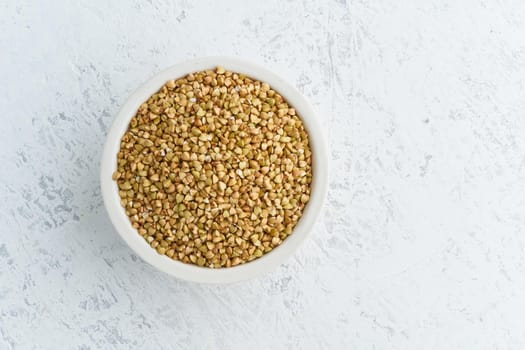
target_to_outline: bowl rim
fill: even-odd
[[[243,59],[232,57],[217,56],[199,58],[183,61],[159,72],[149,79],[130,95],[116,116],[107,134],[100,165],[100,182],[105,208],[115,229],[132,250],[148,263],[158,269],[180,279],[203,283],[230,283],[253,278],[276,268],[294,253],[309,235],[325,201],[328,188],[329,151],[322,127],[311,104],[295,87],[271,71],[259,65]],[[112,178],[112,174],[116,170],[117,158],[121,138],[127,129],[130,120],[143,102],[156,92],[170,79],[176,79],[192,72],[215,68],[221,66],[228,70],[245,74],[248,76],[267,83],[284,97],[296,110],[307,130],[312,154],[312,179],[310,200],[306,206],[300,219],[293,231],[277,248],[259,258],[247,263],[228,268],[212,269],[184,263],[159,254],[142,238],[132,226],[120,203],[117,184]]]

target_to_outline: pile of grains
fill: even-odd
[[[300,118],[283,97],[266,83],[218,67],[214,70],[196,72],[177,80],[170,80],[156,93],[140,106],[121,142],[117,158],[118,166],[112,178],[117,181],[122,205],[136,230],[158,253],[183,262],[213,268],[236,266],[262,256],[281,244],[292,232],[309,200],[312,176],[311,155],[307,133]]]

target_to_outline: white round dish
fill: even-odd
[[[329,157],[328,148],[319,122],[310,104],[297,89],[275,74],[260,66],[237,58],[219,57],[210,57],[190,60],[175,65],[157,74],[134,92],[123,105],[110,128],[101,160],[101,187],[104,203],[112,223],[124,241],[144,260],[158,269],[176,277],[191,281],[206,283],[229,283],[251,278],[274,269],[292,255],[307,237],[319,213],[327,193],[328,183],[328,163]],[[312,151],[313,171],[311,196],[301,218],[290,236],[284,240],[282,244],[270,252],[251,262],[228,268],[212,269],[184,263],[159,254],[145,241],[131,225],[130,221],[121,205],[116,182],[112,180],[112,175],[117,166],[117,154],[120,148],[121,138],[127,130],[130,120],[136,113],[140,105],[156,92],[170,79],[176,79],[192,72],[215,68],[220,65],[228,70],[245,74],[250,77],[266,82],[277,91],[294,107],[306,126]]]

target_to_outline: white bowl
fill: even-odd
[[[325,198],[328,186],[328,149],[321,127],[312,107],[296,88],[275,74],[262,67],[240,59],[223,57],[209,57],[190,60],[175,65],[157,74],[145,83],[129,97],[116,117],[108,134],[101,162],[101,187],[106,209],[115,228],[122,238],[142,259],[162,271],[179,278],[196,282],[213,283],[228,283],[248,279],[274,269],[294,253],[309,234],[319,213]],[[112,175],[117,167],[117,154],[119,150],[121,138],[127,130],[130,119],[135,115],[140,105],[161,88],[168,80],[180,78],[189,73],[213,68],[219,65],[235,72],[243,73],[258,80],[266,82],[277,91],[294,107],[306,126],[312,151],[313,171],[311,196],[301,218],[290,236],[284,240],[282,244],[270,252],[253,261],[233,267],[214,269],[183,263],[157,253],[138,233],[131,225],[130,221],[121,205],[116,182],[112,180]]]

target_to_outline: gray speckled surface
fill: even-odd
[[[525,254],[525,2],[521,1],[285,1],[128,1],[76,1],[46,2],[8,0],[0,4],[0,257],[0,349],[345,349],[525,349],[524,315]],[[209,286],[180,282],[147,266],[130,251],[113,230],[102,205],[98,177],[98,164],[106,131],[123,101],[135,87],[161,69],[186,58],[209,55],[240,55],[265,65],[297,85],[319,111],[331,143],[333,172],[327,204],[311,238],[295,256],[275,272],[249,282],[226,286]]]

